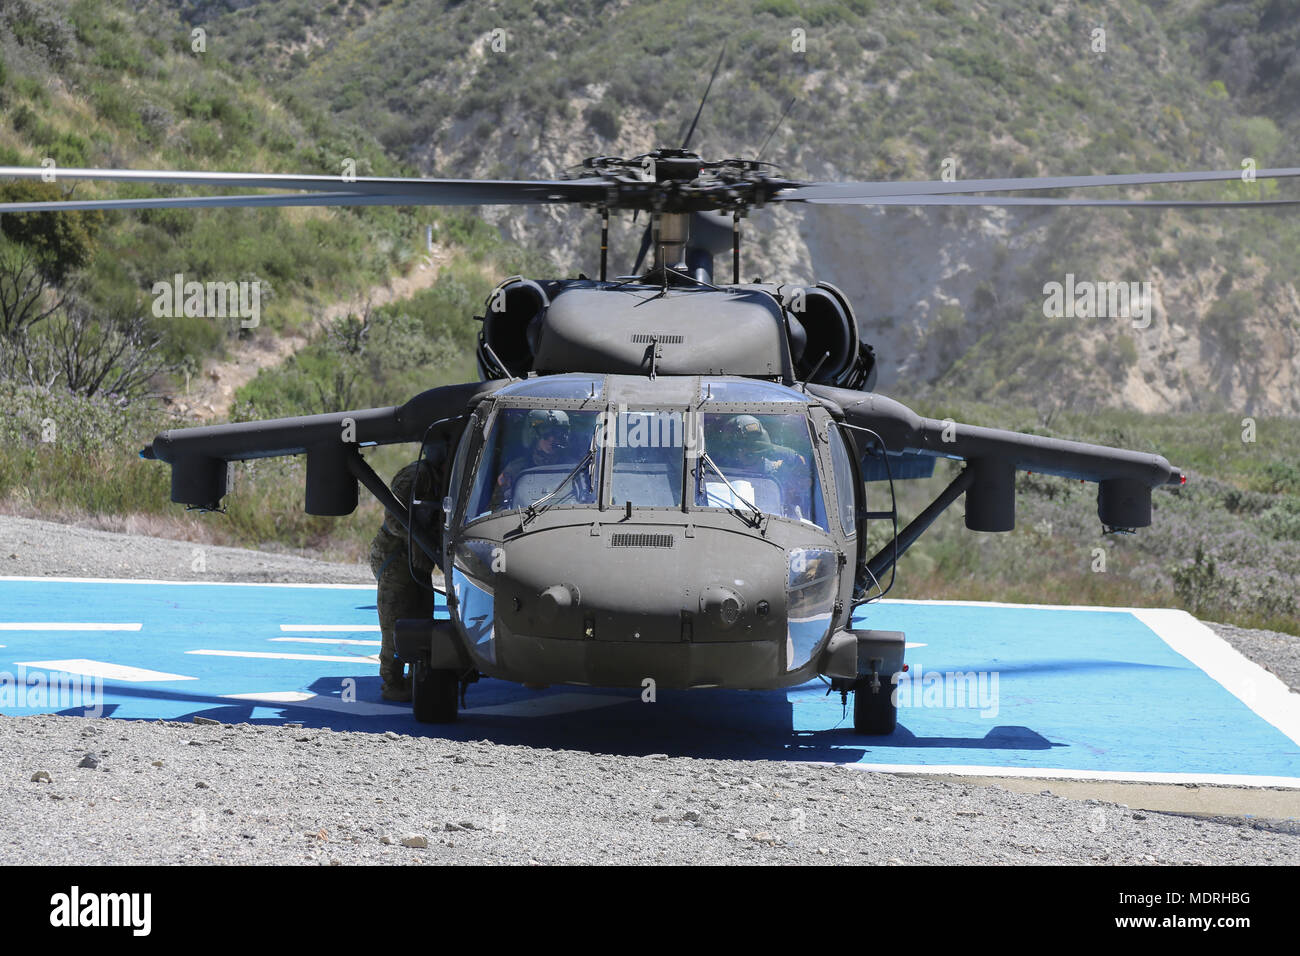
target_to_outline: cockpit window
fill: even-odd
[[[828,440],[830,445],[835,494],[839,507],[839,518],[843,532],[848,537],[854,537],[856,533],[856,492],[850,455],[839,428],[833,423],[828,426]]]
[[[700,400],[707,402],[794,402],[807,404],[809,400],[801,393],[777,383],[758,380],[737,381],[704,379],[701,383]]]
[[[765,513],[805,522],[827,529],[826,509],[814,461],[806,417],[802,415],[772,414],[722,414],[705,412],[702,416],[704,455],[691,463],[696,506],[752,510],[751,506]]]
[[[495,393],[499,397],[512,397],[525,396],[531,398],[562,399],[601,399],[603,392],[603,379],[598,376],[575,374],[561,374],[527,379],[504,387]]]
[[[618,507],[630,501],[634,507],[680,507],[682,502],[682,480],[686,446],[686,417],[680,410],[663,411],[622,411],[616,417],[616,427],[612,435],[607,436],[613,457],[612,468],[611,505]]]
[[[597,437],[598,412],[542,408],[526,409],[506,408],[497,413],[480,457],[466,518],[470,521],[495,512],[526,507],[546,497],[548,505],[595,504],[602,449]]]

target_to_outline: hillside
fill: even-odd
[[[907,0],[901,3],[732,0],[702,7],[685,1],[450,4],[433,0],[240,2],[177,3],[232,49],[232,57],[336,116],[364,127],[393,153],[430,174],[551,177],[590,154],[629,154],[678,139],[719,48],[730,50],[695,144],[711,156],[753,153],[792,96],[798,101],[764,156],[808,178],[936,178],[949,157],[962,177],[1238,167],[1247,156],[1260,168],[1300,163],[1300,12],[1283,2],[1037,3],[1008,0]],[[1294,276],[1300,225],[1295,213],[1123,211],[846,210],[758,211],[750,227],[746,274],[834,281],[856,301],[864,333],[883,357],[882,386],[1046,404],[1290,414],[1300,411],[1300,297]],[[1144,330],[1123,319],[1045,319],[1043,285],[1069,274],[1082,279],[1150,282],[1153,315]],[[507,236],[539,247],[560,274],[594,266],[593,219],[580,212],[486,210]],[[1182,195],[1235,198],[1267,194],[1275,187],[1241,184],[1187,190]],[[636,231],[624,224],[617,234],[630,257]]]
[[[206,362],[259,338],[269,349],[281,334],[296,333],[300,342],[343,302],[356,302],[359,316],[371,289],[422,266],[424,225],[430,223],[450,265],[449,285],[471,283],[456,296],[461,313],[477,305],[491,284],[478,264],[503,246],[471,213],[372,207],[361,209],[265,209],[169,210],[5,216],[0,251],[14,255],[54,223],[79,225],[77,253],[51,277],[62,293],[73,291],[102,322],[140,323],[144,342],[156,336],[164,373],[126,397],[150,391],[181,399]],[[257,73],[231,63],[217,38],[201,40],[170,11],[126,2],[5,0],[0,6],[0,165],[98,166],[339,174],[350,161],[358,175],[411,173],[364,130],[264,83]],[[261,307],[255,328],[237,321],[182,315],[156,318],[153,284],[178,275],[200,281],[259,283]],[[181,193],[180,188],[82,183],[74,187],[79,197],[117,197]],[[19,182],[0,185],[5,198],[59,198],[61,184]],[[455,377],[470,370],[463,360],[437,373]]]
[[[202,523],[169,503],[166,470],[139,462],[136,451],[163,428],[196,423],[210,374],[272,364],[240,393],[235,415],[248,418],[402,401],[418,390],[473,376],[471,315],[498,276],[529,265],[472,213],[389,209],[315,210],[298,208],[19,214],[0,217],[0,392],[7,412],[0,423],[0,511],[117,527],[137,526],[201,542],[251,544],[349,557],[372,532],[378,507],[367,506],[342,523],[301,514],[301,461],[244,467],[226,518]],[[119,0],[0,0],[0,165],[88,166],[338,173],[345,158],[355,160],[358,174],[399,174],[413,170],[392,159],[371,134],[266,84],[256,72],[231,64],[215,39],[196,51],[194,34],[171,10]],[[257,327],[242,327],[237,318],[155,315],[153,285],[179,274],[197,281],[260,283],[261,307]],[[74,187],[78,198],[168,194],[170,187],[82,184]],[[55,199],[66,188],[56,183],[0,182],[4,198]],[[437,281],[402,281],[436,265],[424,257],[424,224],[435,226]],[[403,464],[404,449],[376,455],[377,467],[390,472]],[[382,295],[391,288],[420,289],[405,299]]]
[[[732,51],[702,123],[701,149],[715,155],[756,150],[793,91],[801,98],[767,153],[795,176],[936,176],[943,157],[957,155],[961,176],[1231,166],[1250,154],[1263,166],[1297,160],[1296,27],[1270,4],[1116,4],[1106,9],[1109,54],[1086,53],[1091,7],[1018,12],[1010,3],[725,3],[716,15],[676,3],[481,6],[342,0],[331,5],[0,0],[0,162],[326,172],[355,157],[359,171],[551,176],[591,152],[633,152],[677,139],[724,39]],[[953,508],[902,561],[895,596],[1182,606],[1205,617],[1300,634],[1300,471],[1296,470],[1297,226],[1289,215],[1097,212],[1021,214],[759,210],[750,222],[746,274],[828,279],[848,289],[886,365],[882,388],[930,415],[1158,452],[1189,471],[1188,487],[1156,495],[1156,525],[1134,538],[1098,538],[1093,489],[1026,475],[1020,482],[1020,522],[1012,535],[971,535]],[[31,381],[20,366],[0,371],[0,512],[187,540],[358,561],[379,519],[374,502],[337,521],[302,514],[302,460],[268,460],[240,465],[227,515],[194,518],[168,502],[167,469],[134,456],[159,429],[194,422],[185,384],[215,362],[249,371],[250,354],[268,366],[237,390],[234,418],[268,417],[399,402],[425,387],[472,377],[473,315],[496,277],[593,269],[597,250],[590,213],[369,210],[216,211],[3,218],[0,254],[57,246],[55,293],[75,289],[84,310],[58,313],[36,335],[59,336],[81,315],[106,335],[121,321],[159,340],[160,371],[131,394]],[[270,291],[258,329],[198,318],[153,320],[150,285],[179,271],[212,280],[258,278]],[[1067,275],[1152,281],[1156,306],[1150,328],[1042,317],[1042,285]],[[901,488],[903,518],[914,514],[947,477]],[[377,471],[390,476],[411,454],[395,446],[370,452]],[[789,54],[790,29],[807,29],[807,52]],[[78,188],[78,195],[132,195],[128,187]],[[491,53],[491,29],[507,29],[507,53]],[[436,252],[424,259],[423,223],[435,225]],[[207,32],[203,56],[190,48],[197,24]],[[1240,195],[1238,185],[1196,195]]]

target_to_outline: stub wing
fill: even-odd
[[[969,529],[983,531],[1008,531],[1015,527],[1014,475],[1019,469],[1098,483],[1098,516],[1106,528],[1135,529],[1151,525],[1151,489],[1184,483],[1184,474],[1159,455],[922,417],[900,403],[880,395],[811,384],[808,390],[842,416],[846,424],[874,433],[878,442],[865,432],[860,433],[868,445],[883,444],[883,450],[905,462],[943,457],[967,461],[972,475],[966,493],[966,524]]]
[[[140,454],[142,458],[164,461],[172,467],[171,500],[195,507],[215,510],[227,490],[228,465],[231,461],[303,454],[307,456],[306,498],[305,509],[309,514],[336,515],[352,513],[357,503],[357,479],[350,461],[360,446],[422,441],[432,424],[465,416],[482,398],[506,383],[500,381],[446,386],[426,391],[402,405],[289,418],[170,430],[160,434]]]

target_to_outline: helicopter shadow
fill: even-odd
[[[357,711],[364,710],[372,714],[376,704],[391,710],[394,725],[409,717],[409,707],[379,701],[380,680],[376,677],[356,677],[357,697],[364,707],[357,708],[344,699],[342,692],[343,680],[337,679],[319,682],[326,693],[317,697],[315,706],[259,699],[235,699],[227,696],[187,692],[175,689],[103,682],[103,696],[185,706],[191,708],[165,717],[144,715],[118,715],[125,705],[120,702],[104,702],[96,711],[80,706],[50,712],[62,716],[114,718],[154,723],[160,721],[190,723],[197,717],[225,724],[245,723],[260,726],[281,726],[292,724],[321,729],[383,731],[391,728],[385,714],[377,719],[385,725],[376,727],[376,717]]]
[[[185,709],[166,719],[186,724],[198,716],[226,724],[303,727],[378,734],[392,730],[414,736],[463,741],[482,741],[546,750],[563,749],[615,756],[666,755],[676,757],[841,763],[878,762],[882,751],[948,749],[994,753],[1044,751],[1059,747],[1028,726],[996,726],[979,735],[921,735],[908,728],[904,709],[899,727],[891,735],[866,737],[854,733],[838,705],[828,706],[806,693],[718,690],[660,691],[653,703],[642,702],[639,691],[559,687],[537,692],[489,680],[469,688],[468,707],[453,725],[418,724],[406,706],[380,700],[378,676],[318,679],[308,689],[317,696],[306,702],[251,700],[127,684],[105,684],[104,693],[119,702],[105,702],[97,716],[113,717],[123,709],[122,698],[182,705]],[[70,716],[96,716],[79,707],[58,712]],[[825,716],[826,729],[806,729]],[[159,718],[126,716],[119,718],[152,721]]]
[[[1007,725],[992,727],[984,736],[918,736],[901,723],[892,734],[869,738],[869,749],[889,748],[904,749],[948,749],[996,751],[1045,751],[1069,745],[1054,742],[1028,727]],[[823,735],[834,738],[846,735],[857,741],[864,740],[849,728],[837,728],[827,731],[805,731],[804,735],[815,739]]]
[[[837,718],[843,719],[838,706],[816,706],[815,718],[825,716],[830,727],[824,730],[805,730],[814,713],[809,711],[809,696],[800,693],[721,690],[660,691],[653,703],[643,702],[639,692],[560,687],[537,692],[500,684],[483,694],[485,682],[469,688],[469,707],[456,724],[436,726],[417,723],[407,715],[395,720],[377,719],[367,722],[366,730],[400,729],[415,735],[453,740],[488,740],[495,743],[545,749],[570,749],[609,755],[642,756],[654,754],[705,759],[736,759],[856,763],[883,749],[955,749],[996,752],[1049,750],[1059,746],[1028,727],[996,726],[976,736],[925,736],[912,732],[903,722],[890,736],[866,737],[856,734],[850,726],[835,726]],[[312,688],[320,695],[330,690],[325,681]]]

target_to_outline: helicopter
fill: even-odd
[[[252,194],[2,203],[0,213],[63,210],[295,206],[576,204],[597,211],[601,221],[599,275],[563,279],[507,278],[487,298],[475,349],[480,381],[432,388],[397,406],[165,431],[139,453],[171,467],[171,501],[205,511],[220,511],[233,461],[305,454],[305,512],[315,515],[350,515],[363,485],[442,571],[448,617],[397,622],[397,657],[411,670],[413,716],[431,724],[456,721],[467,685],[483,676],[533,685],[780,689],[821,677],[852,706],[858,734],[890,734],[898,721],[893,687],[906,669],[902,632],[854,628],[854,610],[888,593],[900,558],[945,509],[964,496],[966,528],[983,533],[1015,529],[1015,473],[1028,471],[1097,483],[1097,513],[1105,533],[1131,533],[1152,523],[1152,490],[1186,483],[1185,474],[1158,455],[927,418],[874,390],[878,363],[846,296],[834,286],[741,280],[741,223],[751,210],[778,203],[884,206],[985,206],[1227,208],[1295,205],[1299,200],[1094,199],[1058,195],[1061,190],[1239,180],[1240,170],[929,181],[806,182],[777,176],[772,164],[745,158],[706,159],[689,148],[699,110],[682,144],[631,157],[589,156],[568,179],[490,180],[95,169],[57,169],[60,179],[277,190]],[[402,505],[361,454],[363,447],[417,442],[437,493]],[[939,457],[965,465],[927,507],[900,529],[894,482],[930,477]],[[609,276],[609,216],[628,211],[649,216],[631,274]],[[550,425],[557,452],[541,462],[527,457],[529,428]],[[867,526],[883,520],[892,530],[886,545],[870,552]],[[0,178],[50,178],[48,168],[0,167]],[[1256,179],[1294,179],[1300,168],[1258,169]],[[730,252],[730,282],[720,275],[716,260]]]

